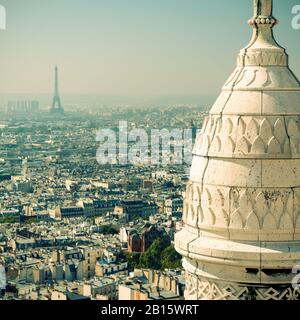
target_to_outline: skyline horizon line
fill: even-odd
[[[202,0],[141,2],[137,0],[126,2],[119,0],[109,2],[102,0],[91,0],[88,6],[84,0],[77,0],[73,7],[68,0],[55,0],[42,4],[37,0],[29,0],[25,2],[14,0],[2,0],[1,4],[6,7],[8,18],[7,29],[1,33],[1,43],[2,51],[0,65],[1,74],[0,79],[2,93],[6,94],[45,93],[52,92],[52,69],[56,64],[60,68],[61,94],[74,94],[80,92],[88,94],[104,94],[128,96],[149,96],[181,94],[216,94],[236,64],[235,58],[238,54],[240,49],[246,45],[252,32],[246,22],[252,13],[248,6],[242,1],[229,0],[225,3],[215,0],[208,2]],[[287,47],[291,66],[296,75],[300,73],[300,65],[297,58],[300,50],[299,31],[292,28],[294,0],[279,1],[274,9],[282,19],[276,30],[276,37],[281,38],[283,47]],[[214,24],[208,13],[214,13]],[[226,16],[226,27],[224,27],[224,16]],[[240,27],[236,29],[236,22]]]

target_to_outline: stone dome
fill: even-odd
[[[248,46],[241,50],[238,56],[236,69],[225,83],[221,93],[211,110],[195,143],[190,179],[186,191],[183,217],[184,227],[175,237],[176,250],[184,257],[183,264],[186,275],[185,299],[254,299],[261,300],[300,299],[300,291],[292,286],[293,273],[292,268],[300,264],[300,83],[289,67],[285,49],[279,46],[273,36],[273,28],[277,22],[272,13],[273,0],[254,0],[254,17],[248,21],[253,30],[253,36]]]

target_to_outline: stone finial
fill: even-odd
[[[254,15],[248,22],[253,29],[253,35],[249,45],[242,49],[238,57],[238,66],[242,67],[251,66],[288,66],[288,57],[285,51],[285,49],[278,45],[274,38],[273,31],[273,27],[277,24],[277,20],[273,16],[273,0],[254,0]]]
[[[260,15],[267,16],[272,16],[273,2],[272,0],[254,0],[254,16],[256,16],[256,17]]]
[[[277,21],[273,16],[272,14],[273,10],[273,0],[254,0],[254,13],[253,18],[249,20],[249,24],[257,28],[262,25],[270,25],[272,28],[277,22]]]

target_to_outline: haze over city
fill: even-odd
[[[60,71],[60,89],[62,94],[93,94],[137,97],[142,96],[177,95],[217,95],[220,87],[231,72],[236,62],[235,58],[240,48],[246,45],[251,34],[251,30],[245,22],[252,16],[252,8],[243,1],[165,0],[142,1],[138,0],[88,0],[48,0],[2,0],[1,4],[5,6],[7,11],[7,30],[1,32],[0,87],[0,94],[22,93],[32,94],[53,93],[53,66],[58,64]],[[276,1],[274,16],[280,16],[280,23],[276,30],[276,38],[280,38],[283,46],[288,47],[291,67],[296,73],[300,73],[300,61],[296,58],[300,50],[299,32],[291,28],[293,0]],[[222,48],[222,55],[218,64],[208,63],[218,57]],[[235,35],[227,42],[227,36],[230,31]]]
[[[0,0],[0,112],[0,300],[99,301],[97,315],[139,317],[144,311],[146,316],[201,315],[200,304],[190,305],[183,301],[200,300],[300,300],[300,82],[298,77],[300,73],[300,5],[295,5],[294,0],[88,0]],[[155,301],[143,310],[127,301]],[[94,309],[81,306],[85,318],[94,318],[87,313]],[[154,304],[158,300],[164,300],[164,304]],[[55,315],[63,314],[53,308]]]

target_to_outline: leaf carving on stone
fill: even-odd
[[[210,123],[209,132],[211,135],[214,131],[219,119],[219,117],[217,117],[211,116]]]
[[[281,154],[281,147],[279,143],[276,139],[275,137],[272,137],[268,144],[268,147],[267,152],[270,154]]]
[[[250,230],[256,230],[256,231],[260,229],[259,219],[258,218],[254,211],[252,211],[248,216],[246,220],[245,229]]]
[[[293,213],[294,211],[294,224],[296,229],[300,229],[300,189],[298,188],[297,188],[293,190],[294,192]]]
[[[254,207],[255,207],[255,211],[259,216],[259,218],[263,220],[263,217],[268,213],[269,209],[269,207],[267,203],[268,199],[268,195],[266,193],[260,192],[256,197]]]
[[[247,139],[244,137],[242,137],[237,143],[236,149],[236,153],[240,154],[247,155],[249,154],[249,150],[251,146]]]
[[[183,208],[183,220],[186,224],[187,220],[188,212],[189,205],[187,201],[185,200]]]
[[[260,70],[256,69],[252,71],[254,72],[253,73],[251,78],[250,81],[249,80],[247,84],[246,82],[246,86],[249,86],[254,83],[257,77],[257,72]]]
[[[193,183],[191,182],[189,182],[187,186],[186,193],[186,197],[187,199],[192,201],[193,199]]]
[[[217,194],[219,198],[221,206],[224,207],[225,203],[225,198],[223,194],[220,189],[217,189]]]
[[[290,140],[290,146],[292,155],[294,155],[298,154],[299,148],[299,144],[298,139],[295,139],[291,137]]]
[[[229,226],[230,222],[228,212],[227,214],[226,210],[222,209],[222,212],[223,218],[227,227]]]
[[[213,153],[219,153],[221,151],[222,143],[221,145],[221,140],[219,136],[218,136],[216,137],[215,137],[212,143],[210,151]]]
[[[244,78],[247,71],[247,69],[244,69],[238,77],[233,85],[235,86],[241,82]]]
[[[190,207],[190,211],[191,215],[190,213],[191,219],[193,222],[195,218],[196,217],[195,212],[194,206],[192,204]]]
[[[228,80],[225,84],[225,86],[227,86],[234,81],[234,80],[240,71],[240,69],[236,69],[230,76]]]
[[[280,118],[278,118],[275,123],[274,126],[274,135],[277,140],[281,145],[285,142],[287,135],[284,123],[282,119]]]
[[[300,232],[300,214],[298,211],[298,215],[296,217],[295,222],[296,220],[295,225],[295,229],[299,231],[297,232]]]
[[[213,226],[214,226],[216,221],[216,217],[214,211],[210,208],[209,207],[207,211],[206,209],[206,213],[204,217],[204,218],[206,225]]]
[[[265,154],[266,153],[265,149],[265,145],[263,140],[259,137],[257,137],[253,143],[251,150],[251,153],[261,155],[261,154]]]
[[[204,216],[203,211],[201,205],[199,205],[197,209],[199,220],[202,224],[204,220]]]
[[[262,85],[262,87],[267,87],[271,85],[272,83],[269,71],[267,70],[265,70],[266,74],[266,79],[265,81]]]
[[[197,200],[195,201],[199,201],[197,202],[201,203],[201,187],[200,186],[196,186],[196,188]]]
[[[222,129],[223,123],[222,118],[220,117],[217,122],[217,133],[220,133]]]
[[[291,153],[291,147],[289,139],[286,139],[285,143],[284,144],[284,148],[283,146],[284,150],[284,154],[286,155],[290,155]]]
[[[210,147],[210,136],[208,135],[207,134],[204,138],[203,143],[202,143],[200,151],[201,153],[206,155]]]
[[[246,136],[250,143],[253,143],[254,141],[258,136],[259,132],[259,128],[257,122],[256,123],[255,119],[251,119],[251,120],[247,126],[246,132]]]
[[[288,196],[286,203],[286,207],[285,209],[287,213],[291,216],[293,216],[294,212],[294,196],[292,191]]]
[[[294,227],[293,224],[293,222],[289,214],[285,213],[287,214],[283,214],[280,220],[279,225],[279,230],[290,230],[292,232]]]
[[[272,129],[272,128],[268,120],[265,117],[262,122],[260,126],[260,136],[263,141],[267,142],[273,136]]]
[[[235,149],[235,144],[232,138],[231,137],[227,137],[227,138],[224,143],[222,147],[222,151],[225,153],[229,154],[233,154]]]
[[[231,135],[233,130],[233,123],[231,119],[229,118],[226,119],[225,128],[226,128],[225,130],[227,134],[227,135]]]
[[[246,127],[247,127],[245,122],[241,116],[238,121],[237,137],[239,138],[243,136],[244,135],[246,131]]]
[[[292,118],[291,118],[288,124],[288,133],[291,139],[293,139],[298,140],[299,138],[299,130],[298,123]]]
[[[201,132],[202,133],[204,133],[207,127],[209,121],[209,117],[205,117]]]
[[[203,138],[204,134],[202,133],[200,134],[199,134],[196,140],[195,145],[195,149],[200,149],[202,145],[203,141]]]
[[[277,230],[277,224],[274,217],[271,213],[270,213],[266,215],[263,221],[263,229],[268,230]]]
[[[241,213],[244,218],[246,218],[251,211],[253,210],[253,206],[251,200],[247,191],[248,190],[244,190],[241,195],[239,200],[240,210]]]
[[[232,215],[230,221],[230,226],[231,228],[242,229],[244,228],[244,222],[241,214],[239,210],[236,210]]]

